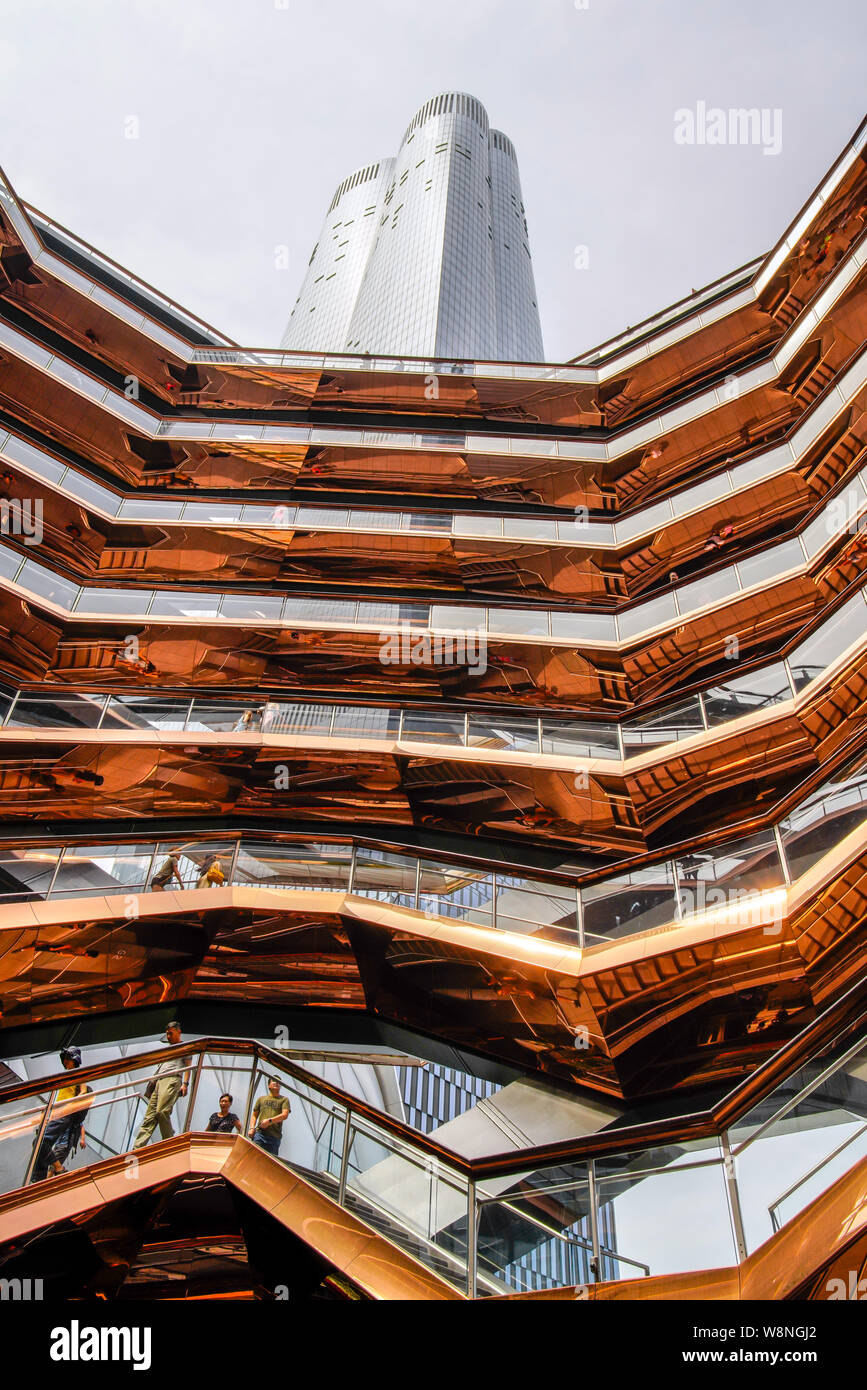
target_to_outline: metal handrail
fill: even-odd
[[[593,1243],[590,1238],[559,1232],[537,1218],[526,1213],[512,1203],[504,1199],[489,1198],[485,1200],[486,1205],[494,1202],[518,1216],[522,1220],[545,1232],[549,1237],[570,1245],[575,1245],[591,1253],[593,1252]],[[604,1246],[600,1246],[600,1254],[607,1257],[643,1270],[646,1276],[650,1277],[650,1266],[645,1263],[617,1253]]]
[[[814,1176],[858,1138],[867,1131],[867,1121],[856,1131],[822,1159],[788,1188],[773,1202],[768,1207],[772,1228],[776,1233],[780,1228],[777,1210],[784,1201]]]

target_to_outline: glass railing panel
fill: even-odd
[[[355,1120],[350,1127],[346,1198],[345,1205],[361,1219],[453,1283],[463,1286],[466,1275],[467,1226],[467,1181],[446,1168],[438,1159],[429,1158],[372,1126]]]
[[[266,707],[263,724],[263,731],[268,734],[279,734],[288,735],[303,734],[321,736],[327,736],[330,730],[335,711],[334,706],[322,704],[270,702]]]
[[[856,1074],[867,1043],[862,1024],[845,1030],[822,1046],[741,1117],[729,1126],[728,1133],[732,1151],[736,1152],[764,1128],[772,1123],[807,1095],[816,1093],[816,1108],[832,1108],[854,1088],[846,1073],[856,1070],[855,1093],[861,1089]]]
[[[321,844],[313,842],[299,842],[282,845],[243,839],[239,850],[235,879],[236,883],[275,888],[296,888],[312,891],[343,892],[348,891],[352,851],[349,844]]]
[[[333,722],[331,732],[334,737],[397,739],[400,723],[400,710],[391,708],[336,706],[333,712]]]
[[[140,519],[158,521],[171,521],[180,519],[184,504],[179,502],[134,498],[121,501],[117,514],[122,519]]]
[[[51,893],[52,898],[57,897],[142,892],[148,882],[154,847],[153,842],[136,844],[115,844],[107,843],[77,847],[68,846],[64,851]]]
[[[626,721],[622,725],[624,753],[625,757],[637,756],[651,748],[662,746],[668,743],[693,736],[703,731],[704,726],[699,696],[691,696],[664,708]]]
[[[182,731],[185,727],[190,706],[190,700],[161,699],[149,695],[111,696],[101,727],[108,729],[155,729],[170,732]]]
[[[622,518],[614,523],[614,534],[619,545],[637,536],[656,529],[669,523],[672,517],[671,503],[666,500],[642,509],[631,516]]]
[[[21,567],[21,557],[13,551],[5,548],[0,548],[0,577],[14,581]]]
[[[589,1284],[593,1279],[591,1264],[593,1257],[590,1191],[586,1165],[569,1164],[556,1169],[497,1180],[485,1180],[479,1187],[477,1242],[478,1295],[502,1292],[540,1292],[550,1289]],[[600,1245],[606,1249],[607,1226],[600,1225]],[[604,1270],[601,1277],[620,1277]]]
[[[694,485],[671,498],[672,511],[675,517],[682,517],[700,509],[723,496],[728,496],[731,492],[729,475],[726,471],[704,482]]]
[[[118,510],[118,499],[116,495],[79,473],[69,469],[66,474],[63,481],[63,488],[64,492],[110,515],[115,515]]]
[[[96,728],[100,721],[105,703],[105,695],[77,695],[69,693],[45,694],[34,693],[20,695],[5,728]]]
[[[22,566],[16,582],[29,591],[61,607],[70,609],[79,593],[79,587],[31,560],[26,560]]]
[[[345,1107],[321,1094],[314,1086],[284,1074],[267,1063],[257,1074],[251,1118],[253,1142],[301,1173],[306,1180],[337,1198],[346,1123]],[[275,1099],[267,1083],[272,1076],[280,1083],[280,1097],[289,1103],[289,1116],[279,1124],[280,1134],[275,1136],[272,1124],[262,1131],[256,1123],[255,1106],[257,1099]]]
[[[419,896],[419,908],[434,916],[467,921],[490,927],[493,923],[494,880],[492,874],[481,869],[463,868],[438,861],[421,859],[420,863]]]
[[[52,482],[60,482],[67,470],[66,465],[52,458],[41,450],[11,434],[2,448],[3,456],[14,462],[20,463],[27,469]]]
[[[673,595],[668,593],[648,602],[639,605],[618,615],[617,621],[621,640],[626,640],[654,627],[670,622],[678,616],[678,612]]]
[[[792,698],[793,694],[785,667],[781,662],[738,676],[712,687],[703,694],[704,703],[709,726],[714,727],[760,709],[766,708]]]
[[[596,1161],[597,1198],[600,1210],[609,1207],[609,1242],[617,1258],[615,1278],[633,1277],[644,1272],[625,1263],[626,1259],[643,1263],[651,1276],[731,1266],[737,1262],[719,1141],[710,1140],[662,1149],[618,1155]]]
[[[735,903],[746,897],[780,887],[785,883],[776,841],[772,831],[768,830],[705,850],[694,850],[677,858],[677,869],[681,913],[685,916],[712,908]]]
[[[838,1060],[832,1055],[792,1076],[729,1132],[735,1151],[737,1181],[748,1247],[751,1251],[867,1154],[867,1090],[863,1080],[867,1066],[867,1046],[848,1046]]]
[[[485,634],[487,621],[487,610],[481,607],[435,604],[430,609],[430,625],[432,629],[441,630],[471,631],[480,634]]]
[[[558,539],[580,547],[598,546],[610,547],[615,544],[614,524],[587,519],[581,515],[569,521],[557,521]]]
[[[277,621],[282,616],[283,602],[279,596],[245,595],[224,595],[220,604],[219,613],[221,619],[243,621]]]
[[[694,582],[682,585],[677,590],[677,600],[679,609],[682,614],[697,610],[711,603],[721,602],[738,592],[739,586],[734,569],[730,567],[704,576]]]
[[[857,758],[835,772],[831,778],[827,779],[780,823],[780,832],[791,875],[796,878],[804,874],[819,860],[862,823],[867,815],[867,758],[860,753]]]
[[[845,603],[832,618],[793,650],[788,658],[796,690],[800,691],[812,680],[821,675],[829,665],[853,644],[862,640],[867,632],[867,607],[863,594],[859,592]]]
[[[0,846],[0,900],[42,900],[47,896],[61,850],[55,846],[15,848]]]
[[[349,513],[347,525],[354,529],[365,530],[400,530],[402,519],[405,523],[408,519],[399,512],[368,512],[357,510],[353,510]]]
[[[354,601],[324,600],[295,598],[288,598],[284,601],[282,617],[287,621],[310,622],[354,622],[358,604]]]
[[[797,538],[756,554],[738,562],[737,567],[743,589],[763,583],[790,570],[803,567],[806,563],[803,551]]]
[[[672,863],[666,862],[618,875],[599,883],[580,889],[585,942],[589,947],[602,941],[648,930],[672,921],[679,915]]]
[[[822,510],[815,520],[802,531],[801,539],[810,560],[843,533],[855,534],[861,527],[856,518],[865,505],[865,497],[863,488],[864,474],[863,468],[851,486],[841,493],[836,494]]]
[[[149,614],[156,616],[211,618],[218,616],[221,595],[190,592],[180,593],[169,591],[155,591]],[[250,602],[256,602],[255,598],[251,595]]]
[[[464,744],[464,715],[428,711],[406,710],[404,714],[403,727],[403,738],[407,740],[432,740],[445,743]]]
[[[43,1093],[0,1104],[0,1194],[11,1191],[23,1186],[32,1159],[40,1126],[52,1093],[49,1087]],[[59,1102],[51,1109],[55,1121],[67,1120],[66,1128],[72,1129],[72,1115],[68,1111],[64,1117],[64,1102]],[[50,1150],[52,1135],[48,1134],[45,1149],[46,1158]],[[55,1124],[55,1132],[59,1138],[60,1124]],[[40,1162],[40,1174],[44,1166]]]
[[[236,841],[219,839],[189,842],[177,841],[162,841],[157,848],[149,884],[150,891],[222,887],[231,882],[231,871]]]
[[[413,908],[416,904],[416,878],[418,861],[413,857],[376,849],[360,845],[356,852],[353,886],[353,894],[375,898],[382,901]]]
[[[504,517],[503,522],[503,533],[506,538],[515,538],[540,541],[554,541],[558,539],[556,521],[529,517]]]
[[[338,528],[346,528],[349,524],[349,510],[336,508],[318,508],[299,506],[296,511],[295,526],[300,529],[309,527],[329,529]]]
[[[56,1077],[56,1091],[48,1087],[38,1094],[0,1106],[0,1190],[7,1191],[23,1186],[29,1173],[30,1184],[48,1183],[65,1172],[75,1172],[129,1151],[144,1113],[144,1092],[149,1073],[143,1071],[122,1073],[84,1083],[77,1081],[75,1069],[69,1069],[62,1078]],[[175,1118],[174,1129],[183,1122]]]
[[[617,726],[613,724],[597,723],[591,721],[559,722],[542,720],[542,753],[583,758],[616,758],[620,756]]]
[[[150,590],[122,589],[83,589],[76,605],[76,612],[81,613],[118,614],[124,616],[146,614],[153,594]]]
[[[488,613],[488,629],[490,633],[505,634],[547,636],[549,632],[549,614],[546,610],[518,609],[490,609]]]
[[[473,747],[535,753],[539,751],[539,738],[538,721],[532,718],[512,717],[499,718],[495,715],[470,715],[468,722],[468,746]]]
[[[257,732],[261,729],[262,709],[256,706],[245,706],[201,699],[196,699],[186,725],[187,730],[193,732]]]
[[[483,514],[462,514],[453,516],[452,534],[463,536],[484,537],[501,537],[503,533],[503,517],[491,516]]]
[[[814,1162],[809,1172],[796,1178],[792,1185],[794,1190],[772,1200],[770,1211],[772,1224],[778,1229],[801,1211],[847,1173],[854,1166],[867,1156],[867,1122],[853,1122],[839,1125],[836,1131],[826,1135],[826,1142],[834,1141],[834,1147],[828,1150],[827,1156]]]
[[[572,886],[498,873],[496,877],[496,925],[498,929],[522,934],[535,935],[559,941],[568,946],[577,946],[579,940],[576,890]]]
[[[360,624],[383,625],[408,625],[420,627],[427,627],[429,621],[430,609],[428,605],[415,603],[388,603],[359,601],[356,621]]]
[[[582,613],[576,614],[554,611],[550,615],[552,637],[558,641],[572,641],[576,643],[596,641],[613,642],[617,641],[617,627],[614,615],[599,613]]]

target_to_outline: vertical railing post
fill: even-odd
[[[39,1127],[34,1142],[32,1151],[28,1161],[21,1186],[26,1187],[30,1182],[37,1155],[40,1149],[44,1133],[58,1093],[55,1087],[50,1093],[49,1099],[40,1121]]]
[[[4,727],[8,726],[9,721],[12,716],[21,694],[21,690],[16,690],[8,710],[4,718],[3,723]]]
[[[597,1187],[595,1167],[595,1160],[590,1159],[588,1163],[588,1195],[592,1252],[590,1266],[591,1282],[600,1282],[602,1277]]]
[[[142,891],[147,891],[149,890],[155,866],[155,862],[159,847],[159,842],[154,842],[149,861],[146,869]]]
[[[466,1290],[468,1298],[472,1299],[476,1297],[477,1278],[478,1224],[479,1211],[478,1206],[475,1181],[470,1178],[467,1185],[467,1255]]]
[[[348,1169],[352,1129],[351,1119],[352,1113],[350,1107],[346,1105],[345,1110],[343,1145],[341,1156],[338,1185],[338,1205],[342,1207],[345,1205],[345,1200],[348,1176]]]
[[[49,898],[54,889],[56,880],[58,876],[61,864],[64,858],[67,846],[63,846],[58,854],[45,894],[45,899]]]
[[[251,1077],[245,1109],[243,1128],[243,1137],[247,1137],[250,1125],[255,1095],[256,1082],[259,1071],[259,1055],[257,1049],[253,1054],[251,1060]]]
[[[353,894],[355,887],[356,864],[357,858],[357,847],[353,841],[351,849],[349,869],[349,876],[347,886],[347,894]]]
[[[190,1132],[195,1103],[197,1095],[202,1068],[204,1052],[199,1052],[192,1084],[190,1088],[185,1116],[185,1120],[181,1132],[186,1133]]]
[[[747,1247],[734,1160],[730,1144],[728,1130],[724,1130],[720,1137],[723,1159],[726,1188],[732,1226],[739,1264],[747,1258]]]
[[[787,886],[792,883],[792,879],[789,867],[788,860],[779,824],[776,824],[773,830],[781,865],[784,882]]]
[[[234,884],[237,876],[238,863],[240,854],[241,840],[240,835],[234,845],[227,881],[230,885]]]

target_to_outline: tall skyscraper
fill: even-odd
[[[346,177],[335,191],[282,341],[283,348],[457,358],[539,361],[544,353],[525,215],[514,145],[502,132],[490,129],[486,110],[476,98],[462,93],[443,93],[428,100],[411,119],[396,157],[369,164]]]

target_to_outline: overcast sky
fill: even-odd
[[[548,359],[571,358],[769,248],[849,140],[865,111],[866,0],[475,0],[3,0],[0,36],[0,162],[20,195],[242,344],[277,345],[332,193],[346,172],[395,152],[411,115],[429,96],[446,89],[476,94],[517,148]],[[765,156],[761,146],[677,145],[674,112],[700,102],[710,107],[753,107],[782,112],[782,151]],[[275,247],[288,247],[286,268],[275,267]],[[575,268],[578,246],[587,246],[588,268]]]

